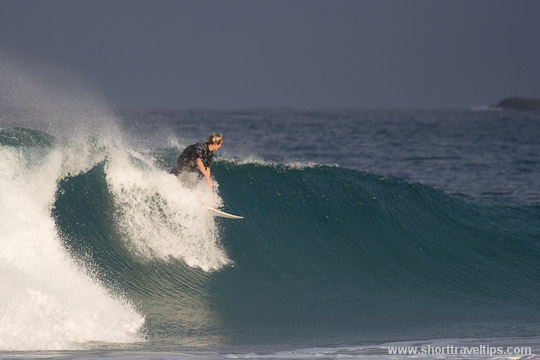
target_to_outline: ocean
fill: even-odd
[[[405,355],[389,354],[391,346],[438,348],[439,353],[408,355],[414,358],[446,358],[439,348],[494,349],[516,347],[531,348],[532,355],[515,355],[514,359],[540,358],[540,112],[493,111],[489,109],[363,110],[348,109],[302,110],[287,108],[224,110],[125,109],[32,107],[3,107],[0,116],[0,358],[119,359],[404,359]],[[184,147],[204,140],[212,130],[223,133],[224,141],[212,164],[213,191],[203,182],[184,183],[168,173]],[[200,202],[246,217],[240,221],[214,217]],[[473,358],[508,358],[507,354],[480,354]],[[470,358],[470,354],[458,353],[453,358]]]

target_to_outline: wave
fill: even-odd
[[[527,318],[534,326],[523,330],[524,335],[536,330],[540,263],[540,226],[537,205],[490,202],[448,195],[428,186],[334,166],[301,166],[218,159],[213,167],[216,189],[209,193],[203,184],[184,184],[167,172],[178,153],[171,148],[142,154],[123,146],[91,142],[87,145],[63,143],[44,133],[21,128],[0,131],[2,190],[0,267],[4,296],[0,303],[0,349],[24,349],[70,348],[88,342],[139,342],[147,335],[152,342],[192,344],[242,343],[259,334],[258,341],[284,341],[288,338],[336,337],[340,342],[362,333],[362,339],[395,339],[428,336],[450,337],[452,327],[438,326],[434,336],[432,323],[453,325],[462,336],[486,335],[477,327],[464,332],[462,324],[470,321],[485,325],[486,314],[497,310],[499,325],[489,326],[494,336],[510,322]],[[200,203],[209,203],[246,217],[240,222],[213,217]]]

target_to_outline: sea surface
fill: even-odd
[[[0,359],[40,358],[199,359],[259,358],[270,359],[403,359],[404,355],[389,355],[388,346],[531,346],[533,354],[512,359],[540,358],[540,113],[465,109],[429,110],[300,110],[287,108],[230,110],[110,109],[103,107],[5,107],[0,110]],[[213,191],[200,181],[182,182],[168,173],[182,150],[189,144],[203,141],[211,131],[223,132],[224,142],[212,165]],[[202,202],[245,217],[242,221],[215,217],[202,206]],[[413,358],[448,358],[444,356],[417,355]],[[479,355],[473,358],[505,358]]]

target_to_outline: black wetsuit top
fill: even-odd
[[[196,159],[199,158],[202,160],[203,164],[206,168],[210,167],[213,157],[213,151],[210,151],[207,143],[197,143],[187,147],[180,155],[174,167],[172,168],[171,173],[177,176],[182,172],[186,171],[199,173],[202,177],[202,175],[196,165]]]

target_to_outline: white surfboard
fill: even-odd
[[[207,205],[203,204],[207,209],[214,213],[214,215],[227,218],[236,219],[244,219],[242,218],[244,217],[231,214],[225,212],[211,207]]]

